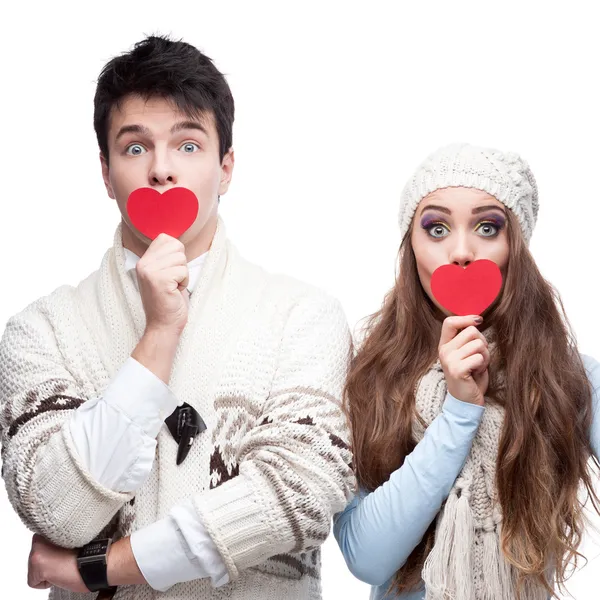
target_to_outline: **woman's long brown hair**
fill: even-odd
[[[505,557],[520,572],[520,583],[531,577],[555,595],[546,571],[553,568],[556,582],[562,589],[569,568],[581,556],[577,550],[586,522],[579,490],[582,485],[597,512],[600,504],[592,486],[590,430],[592,419],[591,388],[560,299],[553,287],[543,278],[523,240],[517,220],[508,210],[509,261],[500,298],[484,315],[483,328],[494,327],[497,349],[490,365],[490,384],[486,397],[505,406],[505,419],[499,442],[496,481],[503,518],[501,545]],[[399,271],[396,283],[385,298],[381,309],[368,319],[363,342],[353,361],[345,388],[345,406],[351,425],[355,469],[359,487],[371,492],[388,480],[392,472],[399,468],[416,444],[411,432],[415,412],[415,386],[437,358],[442,317],[421,287],[409,233],[399,251]],[[420,583],[423,564],[434,543],[435,519],[419,544],[393,578],[392,588],[398,593],[412,589]],[[495,376],[502,371],[504,384]]]

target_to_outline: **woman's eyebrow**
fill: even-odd
[[[422,215],[425,211],[430,210],[436,210],[447,214],[450,215],[452,214],[450,210],[447,208],[441,206],[435,205],[429,205],[425,207],[424,207],[421,213]]]
[[[494,205],[487,205],[472,209],[472,214],[478,214],[490,210],[496,210],[505,213],[504,208]],[[446,214],[451,215],[452,213],[450,209],[437,205],[428,205],[422,209],[421,214],[429,210],[433,210],[445,213]]]
[[[487,205],[485,206],[477,207],[472,210],[472,214],[477,214],[490,210],[496,210],[505,213],[505,210],[501,207],[494,205]]]

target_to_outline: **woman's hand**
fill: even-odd
[[[483,322],[480,316],[453,316],[445,319],[443,323],[438,351],[440,360],[446,380],[448,392],[457,399],[466,402],[480,405],[484,405],[484,398],[489,382],[488,369],[490,358],[487,341],[481,332],[475,327]]]

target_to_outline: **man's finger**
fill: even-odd
[[[33,586],[29,586],[32,587],[34,589],[47,589],[53,586],[52,585],[52,584],[46,581],[43,581]]]

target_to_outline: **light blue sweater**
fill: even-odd
[[[373,492],[355,497],[342,513],[338,513],[334,519],[334,534],[350,571],[359,579],[372,585],[371,600],[425,600],[425,591],[423,585],[419,591],[398,595],[385,595],[393,576],[404,563],[417,545],[436,516],[460,472],[469,452],[485,407],[462,402],[447,393],[442,410],[427,429],[423,438],[405,460],[403,465],[391,475],[390,479]],[[594,453],[600,456],[600,363],[590,357],[581,355],[593,390],[593,422],[590,434]]]

